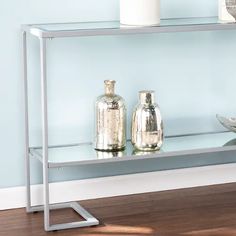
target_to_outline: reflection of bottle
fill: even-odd
[[[136,107],[133,113],[132,122],[132,143],[134,146],[134,148],[143,151],[152,151],[159,150],[163,142],[163,124],[160,112],[158,105],[154,101],[154,91],[139,91],[140,102]]]
[[[151,151],[143,151],[135,149],[134,149],[132,153],[132,155],[137,156],[143,156],[157,154],[157,155],[161,153],[162,153],[164,152],[160,150],[156,150],[149,152]]]
[[[97,150],[96,152],[98,160],[99,159],[104,159],[115,158],[119,158],[125,156],[126,154],[125,150],[117,151],[109,152],[103,151],[99,151]]]
[[[96,150],[109,151],[115,151],[124,149],[126,144],[126,107],[123,98],[115,94],[114,91],[115,81],[109,80],[105,80],[105,95],[98,97],[95,106],[96,121],[95,147]]]

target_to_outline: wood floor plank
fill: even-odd
[[[97,236],[115,236],[122,235],[127,236],[138,235],[147,235],[176,236],[180,235],[191,236],[236,236],[236,184],[229,184],[187,189],[177,190],[117,197],[102,199],[83,201],[79,203],[86,208],[102,222],[99,226],[80,229],[66,230],[47,233],[43,230],[43,216],[42,212],[34,214],[26,214],[25,209],[20,209],[4,211],[0,211],[0,236],[46,236],[50,235],[54,236]],[[52,211],[52,223],[58,223],[82,220],[81,218],[71,209],[60,210]]]

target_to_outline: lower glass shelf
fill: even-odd
[[[134,150],[130,141],[127,142],[127,146],[124,151],[114,152],[103,152],[94,150],[92,143],[78,144],[58,146],[53,146],[49,147],[49,160],[48,162],[49,168],[55,168],[59,167],[85,164],[106,163],[104,162],[124,161],[146,159],[165,157],[184,156],[186,155],[210,153],[236,150],[236,134],[229,132],[221,132],[219,133],[213,133],[197,134],[166,137],[164,141],[164,144],[161,150],[156,152],[139,152]],[[34,148],[30,148],[30,152],[31,156],[38,158],[42,162],[42,147],[36,147]]]

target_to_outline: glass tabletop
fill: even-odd
[[[223,28],[227,27],[234,28],[236,25],[235,23],[226,22],[222,22],[216,17],[194,17],[190,18],[178,18],[162,19],[159,25],[147,27],[133,26],[121,25],[119,21],[100,21],[96,22],[64,23],[38,24],[28,25],[31,33],[38,36],[40,35],[46,37],[63,37],[76,36],[97,35],[101,34],[108,35],[114,33],[115,30],[117,34],[137,32],[139,33],[156,32],[168,32],[174,29],[172,28],[181,27],[174,30],[177,32],[184,31],[183,27],[187,28],[192,26],[191,30],[199,30],[203,27],[208,26],[209,30],[214,27],[218,27]],[[78,35],[75,34],[77,31]]]
[[[112,161],[117,160],[119,161],[136,159],[141,158],[155,157],[156,158],[166,156],[173,156],[183,154],[194,154],[208,152],[212,152],[217,149],[228,150],[236,150],[236,134],[229,132],[223,132],[221,133],[202,134],[196,135],[190,135],[173,137],[165,138],[164,144],[160,151],[150,152],[146,152],[138,151],[134,150],[132,145],[130,141],[127,142],[127,146],[124,151],[108,152],[96,151],[91,143],[85,144],[69,145],[53,147],[49,148],[49,163],[54,164],[57,166],[64,163],[80,163],[84,162],[89,163],[95,163],[101,160]],[[42,148],[32,148],[31,151],[32,154],[42,158]]]
[[[140,28],[140,26],[133,26],[121,25],[119,21],[102,21],[98,22],[83,22],[77,23],[79,22],[69,23],[65,23],[45,24],[33,25],[33,27],[37,27],[43,30],[48,31],[56,31],[60,30],[61,31],[74,30],[105,29],[117,29],[136,28]],[[214,24],[220,23],[220,22],[217,17],[212,17],[206,18],[201,17],[203,18],[179,18],[167,19],[163,19],[158,27],[167,26],[185,25]],[[158,26],[151,26],[153,27],[157,27]]]

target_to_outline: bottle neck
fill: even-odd
[[[109,96],[111,96],[115,94],[115,81],[111,80],[106,80],[105,82],[104,80],[105,86],[105,94]]]
[[[154,91],[140,91],[139,94],[139,99],[141,104],[148,104],[146,105],[154,104],[155,102],[155,98],[154,93],[155,95]]]

